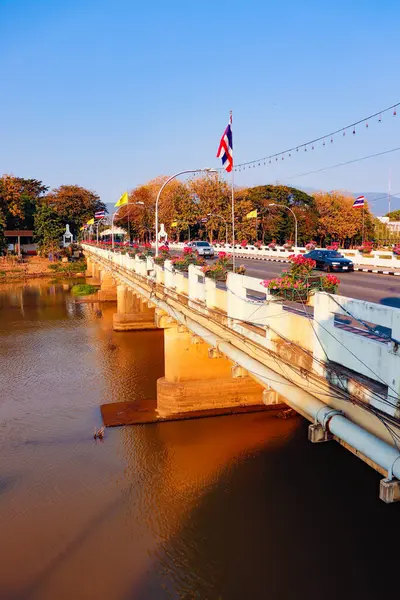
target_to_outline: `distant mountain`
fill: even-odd
[[[359,192],[351,192],[347,190],[345,191],[356,198],[361,195],[364,195],[369,204],[371,210],[374,215],[379,216],[385,215],[388,211],[388,201],[387,192],[369,192],[365,191]],[[391,211],[400,209],[400,199],[399,195],[391,197],[391,203],[390,209]],[[311,195],[319,190],[311,188],[299,188]]]

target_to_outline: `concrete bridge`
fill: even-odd
[[[260,279],[229,273],[226,287],[204,276],[199,267],[190,266],[188,276],[174,269],[170,260],[159,266],[150,257],[145,260],[85,245],[88,275],[99,281],[98,301],[117,301],[117,309],[113,324],[116,332],[159,328],[164,330],[165,356],[165,376],[157,382],[157,407],[160,415],[169,416],[179,413],[225,407],[286,404],[310,421],[309,438],[311,442],[337,441],[383,475],[380,486],[380,497],[386,502],[400,501],[400,401],[400,310],[393,308],[325,293],[316,293],[311,306],[287,304],[264,292]]]

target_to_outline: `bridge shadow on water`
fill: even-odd
[[[222,600],[266,599],[270,600],[315,599],[331,600],[350,599],[376,600],[391,592],[395,598],[398,586],[395,581],[399,558],[391,550],[399,534],[398,505],[385,505],[378,498],[380,476],[334,442],[314,446],[307,439],[307,426],[305,422],[293,438],[279,451],[263,450],[247,457],[224,475],[191,513],[179,533],[158,550],[152,566],[140,583],[126,596],[126,600],[154,600],[181,599]]]

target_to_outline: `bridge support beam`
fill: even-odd
[[[164,333],[165,376],[157,381],[157,406],[159,415],[165,417],[180,413],[186,413],[212,409],[233,408],[241,406],[255,406],[263,404],[263,388],[249,376],[232,377],[232,362],[223,357],[209,358],[209,346],[204,343],[193,343],[193,336],[190,332],[176,326],[172,327],[170,322]]]
[[[155,318],[155,309],[148,306],[148,302],[136,294],[126,285],[117,285],[117,312],[113,316],[113,329],[116,331],[128,331],[156,329]]]
[[[100,285],[101,285],[100,289],[98,292],[98,301],[115,301],[117,298],[116,287],[116,283],[113,277],[109,271],[101,269],[99,272]]]

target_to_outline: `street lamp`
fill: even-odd
[[[297,248],[298,234],[298,227],[297,218],[293,210],[289,207],[285,205],[275,204],[277,203],[272,203],[268,205],[271,206],[276,206],[280,208],[285,208],[289,210],[292,214],[294,218],[295,222],[295,248]]]
[[[184,170],[177,173],[168,178],[163,184],[160,189],[157,195],[156,201],[155,212],[155,222],[156,244],[156,257],[158,256],[159,252],[158,227],[158,209],[159,201],[161,194],[163,190],[170,181],[183,174],[191,173],[204,172],[214,173],[218,172],[214,169],[208,168],[204,168],[202,169],[198,169]]]
[[[228,245],[228,229],[227,220],[221,215],[213,213],[208,213],[207,216],[212,216],[217,217],[223,220],[225,224],[226,232],[226,245]]]
[[[118,210],[114,212],[112,216],[111,228],[112,234],[112,249],[114,249],[114,220],[116,215],[120,209],[121,208],[124,206],[133,205],[131,204],[138,205],[144,205],[144,202],[142,201],[136,201],[138,202],[124,204],[116,209]]]

